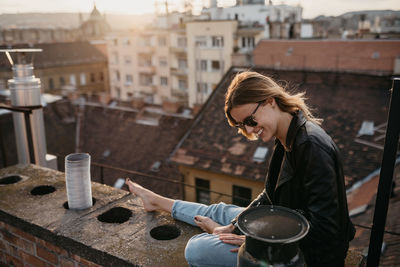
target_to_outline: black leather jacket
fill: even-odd
[[[300,242],[300,247],[305,257],[308,266],[327,266],[344,259],[346,255],[349,241],[353,239],[355,233],[355,229],[349,218],[342,165],[338,149],[333,141],[321,127],[305,119],[300,110],[294,115],[289,127],[286,140],[286,151],[277,138],[274,151],[272,156],[264,190],[249,206],[268,205],[272,204],[286,207],[297,210],[307,218],[310,224],[309,234]]]

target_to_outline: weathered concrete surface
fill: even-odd
[[[64,173],[32,165],[18,165],[0,170],[0,178],[12,174],[26,176],[24,180],[15,184],[5,185],[0,185],[0,219],[38,237],[51,242],[73,253],[102,265],[125,266],[187,266],[184,256],[184,249],[187,241],[195,234],[200,233],[200,229],[172,219],[169,214],[157,212],[148,213],[144,211],[140,200],[134,196],[125,191],[96,183],[92,183],[92,194],[96,201],[95,205],[89,209],[78,211],[65,209],[63,205],[67,200]],[[130,210],[132,214],[128,221],[120,224],[100,222],[96,217],[114,207],[122,207]],[[150,236],[150,231],[155,227],[166,224],[172,224],[179,228],[181,234],[177,238],[170,240],[157,240]],[[42,185],[48,185],[56,188],[55,192],[40,196],[34,196],[29,193],[34,188]]]

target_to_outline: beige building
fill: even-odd
[[[184,179],[185,183],[191,186],[184,186],[184,192],[185,200],[195,202],[208,204],[222,202],[235,204],[241,206],[246,206],[261,193],[263,189],[264,181],[255,181],[221,173],[217,173],[181,165],[179,167],[179,171],[184,174]]]
[[[148,103],[161,104],[167,101],[187,105],[188,72],[187,55],[187,45],[185,29],[183,23],[179,23],[169,28],[150,28],[142,31],[118,32],[113,32],[107,36],[107,47],[109,58],[109,66],[112,97],[127,101],[135,99],[142,99]]]
[[[264,27],[257,25],[239,25],[238,20],[204,20],[192,21],[193,17],[188,17],[181,14],[180,20],[173,12],[169,21],[165,15],[157,18],[154,28],[150,28],[143,31],[113,32],[107,36],[108,55],[112,97],[126,101],[141,99],[148,103],[161,104],[167,102],[172,102],[191,107],[201,105],[205,102],[224,74],[232,65],[247,66],[251,65],[251,52],[260,39],[264,36]],[[159,22],[165,22],[167,26],[162,26]]]
[[[222,20],[218,21],[194,21],[186,23],[186,29],[188,44],[188,65],[189,69],[188,78],[189,82],[188,93],[188,103],[191,108],[197,104],[203,104],[219,82],[224,73],[228,70],[231,65],[231,59],[235,42],[235,36],[238,26],[238,21],[234,20]]]
[[[105,93],[109,93],[108,65],[106,56],[95,47],[88,42],[67,42],[65,43],[59,43],[37,44],[33,47],[44,49],[41,53],[36,53],[33,62],[35,76],[41,79],[41,87],[43,92],[54,94],[83,93],[94,94]],[[0,56],[0,89],[5,89],[7,84],[7,80],[12,78],[12,74],[11,67],[3,52]]]

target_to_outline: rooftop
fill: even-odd
[[[66,208],[67,198],[64,173],[44,168],[34,165],[17,165],[0,170],[0,179],[11,175],[23,177],[20,182],[9,184],[0,184],[0,264],[18,265],[22,262],[29,263],[33,266],[79,266],[103,266],[186,266],[183,250],[190,237],[201,232],[197,229],[185,223],[173,220],[169,214],[158,212],[145,212],[139,199],[133,195],[118,189],[92,182],[92,195],[95,200],[94,204],[91,208],[83,210],[71,210]],[[113,215],[115,208],[118,212]],[[3,254],[6,258],[3,262]],[[54,190],[44,190],[49,188]]]
[[[102,63],[107,63],[107,58],[99,49],[87,42],[80,42],[50,43],[36,44],[30,48],[39,48],[43,49],[43,52],[35,54],[33,63],[36,69],[48,68],[51,67],[75,65],[79,64]],[[6,57],[5,53],[0,53],[0,71],[10,71],[10,64]],[[17,46],[13,46],[13,48],[26,47],[26,45],[19,45]]]
[[[271,76],[294,92],[305,91],[307,100],[317,116],[324,119],[322,126],[333,138],[341,151],[344,164],[344,172],[346,176],[346,186],[349,187],[374,171],[380,166],[382,153],[382,139],[375,140],[373,136],[359,135],[358,133],[364,120],[373,121],[375,126],[381,126],[375,132],[375,137],[381,135],[385,130],[385,125],[390,94],[391,80],[389,76],[384,77],[358,74],[340,74],[325,72],[313,72],[274,70],[258,67],[254,70]],[[184,165],[254,180],[264,181],[271,153],[267,153],[266,158],[263,162],[253,160],[253,156],[257,148],[267,146],[268,151],[272,151],[273,140],[266,144],[260,141],[248,141],[227,124],[223,109],[224,105],[224,95],[233,76],[244,69],[231,68],[225,75],[199,113],[184,139],[180,143],[171,158],[173,162]]]

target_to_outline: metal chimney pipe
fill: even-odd
[[[11,94],[11,105],[17,107],[24,107],[41,106],[41,86],[40,79],[35,77],[33,71],[34,70],[32,62],[28,62],[27,53],[37,52],[41,52],[43,49],[11,49],[7,50],[0,50],[1,52],[5,52],[12,66],[13,74],[13,79],[8,80],[8,84]],[[38,165],[47,167],[46,158],[47,151],[43,115],[43,108],[32,110],[32,114],[29,116],[30,120],[31,130],[34,152],[34,162]],[[27,131],[25,121],[24,114],[13,112],[13,118],[18,158],[18,162],[21,163],[27,164],[31,162],[29,151],[29,146],[27,136]],[[15,65],[9,53],[12,52],[17,54],[17,61]]]

